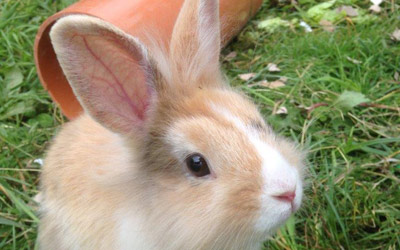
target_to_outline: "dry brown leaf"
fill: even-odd
[[[34,201],[37,203],[42,203],[43,201],[43,196],[42,192],[37,193],[33,198],[33,202]]]
[[[332,24],[332,22],[325,20],[321,20],[319,24],[320,24],[325,31],[332,32],[334,31],[336,27]]]
[[[248,87],[260,86],[270,88],[272,89],[281,87],[285,86],[285,84],[288,79],[287,77],[282,76],[277,80],[270,82],[266,81],[268,80],[263,80],[255,83],[249,84]]]
[[[286,83],[288,79],[289,78],[283,76],[279,78],[279,82],[280,81],[284,83]]]
[[[239,74],[239,78],[245,81],[247,81],[254,77],[256,74],[254,73],[247,73],[243,74]]]
[[[373,5],[380,5],[381,4],[383,0],[370,0],[371,3],[373,3]]]
[[[277,66],[276,64],[272,63],[268,63],[267,68],[269,72],[277,72],[281,71]]]
[[[381,11],[381,7],[377,5],[371,5],[369,9],[371,11],[375,13],[380,13]]]
[[[252,64],[258,61],[261,57],[262,56],[258,56],[254,57],[251,61],[250,64]]]
[[[283,106],[281,107],[277,110],[275,114],[287,114],[288,112],[287,108]]]
[[[228,61],[229,61],[236,57],[237,56],[237,52],[233,51],[231,52],[230,53],[226,55],[224,59]]]
[[[276,81],[268,82],[267,80],[263,80],[254,84],[249,85],[249,87],[258,86],[260,86],[270,88],[272,89],[277,88],[284,86],[285,86],[285,83],[281,81],[277,80]]]
[[[285,83],[279,80],[275,81],[273,81],[269,83],[269,88],[277,88],[285,86]]]
[[[342,6],[341,6],[336,9],[339,13],[343,11],[345,12],[347,16],[352,17],[358,16],[358,14],[357,9],[353,8],[352,6],[344,5]]]
[[[392,40],[396,41],[400,41],[400,29],[398,29],[396,28],[392,34],[390,36]]]

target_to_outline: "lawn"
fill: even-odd
[[[264,244],[267,249],[400,249],[400,43],[393,34],[396,28],[400,29],[400,4],[394,0],[387,0],[380,4],[381,13],[372,13],[367,10],[371,4],[366,0],[339,0],[316,6],[323,1],[299,0],[297,5],[286,0],[265,2],[257,15],[221,54],[222,66],[232,85],[248,94],[259,106],[265,118],[279,133],[291,138],[308,151],[307,164],[309,168],[304,203],[300,211],[271,239]],[[36,194],[40,167],[37,160],[43,157],[52,137],[66,120],[40,84],[37,76],[33,58],[33,42],[39,25],[49,16],[73,2],[69,0],[56,1],[48,0],[1,0],[0,5],[0,244],[0,249],[34,249],[38,219],[36,212],[37,206],[33,199]],[[334,9],[346,4],[354,8],[337,14]],[[303,19],[313,30],[309,33],[300,23]]]

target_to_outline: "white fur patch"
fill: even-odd
[[[251,139],[262,159],[262,174],[264,182],[263,191],[261,198],[261,209],[259,218],[255,226],[257,230],[262,231],[266,228],[274,229],[286,220],[292,212],[292,205],[289,203],[276,200],[273,196],[281,194],[290,191],[295,191],[296,197],[293,206],[298,206],[296,202],[300,203],[302,194],[301,181],[297,169],[289,165],[289,164],[282,156],[279,152],[267,144],[257,139]]]
[[[143,223],[145,223],[141,217],[140,213],[139,213],[125,209],[117,212],[115,216],[117,223],[117,249],[123,250],[142,249],[155,249],[155,248],[146,237],[147,234],[144,232],[145,228]]]
[[[220,114],[235,125],[240,131],[242,131],[253,145],[262,161],[261,174],[263,178],[263,191],[260,199],[261,207],[259,217],[255,224],[256,231],[266,231],[266,229],[274,229],[282,224],[290,215],[293,209],[296,210],[300,204],[302,195],[302,183],[297,169],[289,164],[279,151],[262,140],[259,135],[257,130],[243,123],[243,121],[238,117],[229,112],[226,108],[218,106],[211,102],[212,109]],[[292,206],[290,203],[277,200],[272,196],[279,195],[288,191],[295,191],[296,196]]]

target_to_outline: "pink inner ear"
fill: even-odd
[[[74,63],[75,70],[74,74],[80,83],[74,88],[79,96],[82,103],[91,115],[112,128],[116,127],[116,130],[129,131],[136,126],[141,126],[146,117],[146,112],[149,106],[154,90],[149,84],[150,79],[147,74],[143,59],[142,52],[135,46],[127,44],[127,40],[121,40],[115,37],[95,35],[74,35],[71,42],[81,48],[80,52],[72,56]]]

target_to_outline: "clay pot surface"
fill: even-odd
[[[146,37],[156,35],[158,40],[165,42],[169,42],[173,27],[184,0],[82,0],[48,18],[41,26],[35,39],[34,52],[36,66],[40,80],[44,87],[50,94],[53,99],[61,108],[64,114],[70,119],[77,117],[82,111],[82,108],[74,95],[70,86],[62,71],[57,59],[49,37],[49,32],[53,24],[61,17],[72,14],[84,14],[98,17],[109,22],[146,43]],[[220,12],[222,27],[221,33],[223,45],[226,45],[232,37],[236,35],[249,19],[254,15],[261,5],[262,0],[220,0]]]

